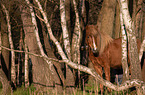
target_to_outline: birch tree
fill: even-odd
[[[11,49],[14,49],[12,37],[11,31],[11,27],[10,20],[9,13],[5,6],[2,4],[1,4],[3,8],[6,15],[6,18],[8,30],[8,34],[10,46]],[[15,65],[15,52],[13,51],[11,51],[11,80],[15,87],[16,85],[16,73],[15,70],[16,72]]]
[[[119,2],[121,2],[121,7],[123,15],[124,22],[127,30],[128,38],[129,42],[129,46],[130,54],[129,52],[131,64],[132,75],[133,73],[132,78],[137,78],[142,79],[140,74],[141,72],[141,70],[138,56],[136,38],[134,29],[134,25],[129,14],[127,3],[127,2],[128,1],[124,0],[124,3],[123,0]],[[134,69],[137,68],[139,69]]]
[[[75,13],[75,17],[76,17],[75,21],[75,25],[74,30],[72,36],[72,47],[71,48],[72,52],[71,50],[72,57],[72,61],[75,63],[80,64],[80,48],[82,37],[82,33],[81,28],[80,24],[81,26],[79,15],[77,8],[77,4],[75,0],[73,0],[73,5]],[[80,81],[80,73],[78,70],[78,78]]]
[[[0,94],[10,94],[11,90],[11,87],[4,72],[3,72],[2,68],[1,68],[0,69],[0,81],[2,84],[2,90]],[[0,29],[0,45],[1,46],[2,46],[2,35],[1,34],[2,34]],[[2,48],[0,47],[0,58],[1,60],[2,56]],[[1,67],[2,67],[2,62],[0,59],[0,68]]]
[[[45,87],[49,85],[50,86],[54,86],[54,82],[56,87],[56,88],[60,90],[57,91],[62,91],[62,87],[58,84],[60,84],[60,79],[59,79],[57,74],[55,70],[54,69],[53,65],[51,64],[48,65],[46,62],[50,62],[50,60],[45,61],[48,57],[49,56],[40,55],[44,57],[41,58],[35,57],[31,55],[30,57],[33,65],[32,69],[33,71],[33,81],[36,86],[39,90],[39,87]],[[32,23],[33,20],[32,19],[30,14],[25,14],[30,10],[29,7],[22,7],[21,12],[22,10],[21,19],[22,17],[24,32],[25,30],[26,43],[28,47],[29,51],[37,54],[41,54],[44,53],[42,47],[41,49],[42,53],[39,52],[40,48],[39,49],[38,44],[36,40],[35,32],[37,32],[36,29],[34,33],[34,30],[37,25],[34,28],[34,25]],[[33,19],[35,19],[35,15],[34,13],[34,17]],[[41,47],[41,43],[39,43],[40,46]],[[35,84],[35,83],[39,83],[39,84]],[[44,84],[42,85],[38,85],[41,84]],[[32,10],[31,12],[33,12]],[[49,66],[50,65],[52,66]]]
[[[1,16],[1,36],[2,42],[2,46],[9,47],[9,42],[7,29],[7,25],[5,19],[4,21],[5,16],[4,19],[2,15]],[[5,71],[3,72],[5,72],[7,77],[8,77],[9,80],[10,78],[10,74],[9,65],[10,67],[9,63],[10,61],[8,56],[10,55],[10,52],[4,49],[2,49],[2,57],[3,55],[4,62],[6,66]]]
[[[122,46],[122,68],[123,68],[123,83],[125,80],[129,80],[129,69],[128,69],[128,64],[127,64],[127,36],[125,32],[125,27],[123,23],[123,18],[122,18],[122,10],[120,9],[120,23],[121,23],[120,25],[121,25],[121,32],[122,32],[122,45],[121,45]],[[121,7],[120,7],[121,8]]]
[[[61,23],[63,34],[63,38],[64,48],[68,58],[71,59],[70,48],[70,46],[69,35],[66,21],[66,17],[65,6],[65,0],[60,0],[60,13],[61,19]]]
[[[67,58],[71,60],[71,55],[70,44],[69,33],[66,21],[66,11],[65,4],[65,0],[60,0],[60,9],[61,23],[62,29],[63,33],[62,31],[63,37],[64,50],[66,54],[66,56],[69,57]],[[70,67],[69,69],[67,65],[66,66],[66,83],[65,81],[66,86],[70,87],[74,87],[75,83],[74,76],[71,70],[70,71]]]
[[[25,35],[26,39],[25,45],[26,43],[29,50],[25,49],[25,51],[20,50],[16,50],[0,45],[1,48],[11,51],[25,54],[25,65],[27,65],[27,62],[28,54],[33,64],[32,71],[33,69],[33,83],[38,86],[43,87],[39,84],[46,86],[52,86],[52,88],[57,88],[57,90],[61,90],[62,92],[62,88],[65,83],[64,84],[65,79],[60,67],[61,63],[66,63],[67,65],[68,66],[72,68],[88,74],[95,78],[97,81],[103,85],[116,91],[120,91],[125,90],[132,87],[138,87],[142,88],[142,91],[145,91],[145,85],[143,81],[139,79],[134,78],[130,80],[126,80],[120,85],[115,85],[110,82],[105,80],[98,75],[95,70],[92,69],[86,66],[79,64],[80,62],[80,53],[81,33],[81,29],[79,17],[77,10],[78,10],[76,6],[78,4],[73,0],[73,3],[76,17],[75,22],[75,27],[74,31],[77,35],[76,34],[73,38],[75,44],[71,47],[74,47],[76,52],[73,54],[75,54],[75,58],[73,61],[70,55],[70,59],[66,51],[67,44],[69,46],[71,42],[70,41],[66,43],[64,47],[59,42],[54,35],[54,31],[51,30],[51,27],[48,21],[48,17],[46,11],[42,8],[47,6],[47,1],[40,1],[39,3],[39,0],[35,0],[36,3],[32,2],[31,3],[27,0],[24,0],[26,4],[19,6],[23,8],[21,11],[21,18]],[[64,13],[65,6],[63,5],[62,12],[60,14],[62,18],[62,22],[60,26],[62,26],[62,30],[64,33],[68,31],[69,31],[67,26],[66,13]],[[49,38],[55,44],[59,54],[61,58],[61,60],[57,59],[53,53],[53,52],[49,43]],[[26,66],[25,71],[26,69],[25,76],[25,87],[28,81],[28,77],[27,70],[26,70],[28,66]],[[38,24],[39,20],[41,20],[42,21],[40,26],[44,26],[44,31],[40,28]],[[124,70],[124,74],[125,72],[126,77],[128,77],[128,69]],[[48,36],[46,35],[46,31],[48,31]],[[40,13],[38,16],[38,12],[35,11],[40,11]],[[42,6],[44,2],[46,4],[42,7]],[[125,57],[128,54],[124,53]],[[51,0],[50,2],[56,2],[52,0]],[[43,37],[42,38],[41,33],[43,33]],[[0,76],[0,80],[5,78],[1,78],[1,76]],[[122,51],[126,47],[121,47],[123,48]],[[126,58],[124,63],[122,64],[126,63]],[[34,11],[33,8],[37,9]],[[64,38],[64,40],[69,40]],[[71,54],[71,50],[70,49],[68,52],[70,51]],[[49,65],[48,61],[49,62],[51,63]],[[57,66],[58,67],[60,68],[58,70]],[[64,4],[64,2],[60,2],[62,3]],[[59,73],[57,72],[61,72],[61,74]],[[67,37],[69,38],[68,34]],[[122,43],[124,44],[123,40]],[[42,90],[42,87],[41,89],[38,90]],[[124,64],[123,67],[125,67]],[[51,50],[46,50],[49,49]]]
[[[130,81],[125,81],[121,86],[117,86],[113,84],[112,83],[107,81],[103,79],[93,70],[89,68],[75,63],[68,59],[65,54],[59,42],[57,41],[52,32],[50,26],[48,22],[47,17],[45,13],[42,8],[41,6],[40,8],[39,2],[36,0],[36,2],[37,2],[41,13],[42,13],[44,20],[45,24],[46,24],[49,35],[51,40],[53,41],[57,48],[59,53],[62,58],[63,62],[64,62],[70,66],[71,67],[75,69],[77,69],[81,71],[85,72],[95,77],[99,82],[105,86],[117,91],[120,91],[128,88],[134,86],[140,86],[140,84],[144,84],[143,82],[137,79],[134,79]],[[141,87],[144,88],[144,86]]]
[[[128,36],[129,44],[129,54],[130,58],[131,70],[131,78],[134,79],[138,79],[142,80],[141,72],[141,68],[139,60],[138,52],[137,49],[138,51],[137,46],[137,42],[135,34],[135,28],[134,23],[133,23],[129,14],[127,0],[120,0],[122,13],[123,15],[123,17],[126,28]],[[141,95],[142,91],[141,90],[137,88],[137,93],[140,95]]]
[[[27,88],[29,85],[29,63],[28,62],[29,56],[26,52],[25,55],[25,59],[24,63],[25,61],[24,65],[25,73],[24,71],[25,76],[24,74],[25,78],[24,77],[25,80],[25,87]],[[26,40],[25,42],[25,51],[28,52],[28,48],[26,44]]]

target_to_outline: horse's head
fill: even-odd
[[[89,50],[90,48],[92,52],[97,56],[99,55],[100,47],[101,36],[100,35],[97,31],[97,30],[94,25],[89,25],[87,26],[86,27],[86,42],[89,48]]]

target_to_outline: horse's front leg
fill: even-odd
[[[102,67],[99,65],[98,64],[94,64],[94,68],[99,75],[103,78],[102,75],[103,74]],[[104,89],[103,90],[103,85],[101,84],[100,83],[101,95],[103,95]]]
[[[105,76],[106,80],[110,81],[110,66],[106,65],[105,65],[104,69],[105,73]],[[109,88],[107,88],[110,93],[111,91],[111,89]]]

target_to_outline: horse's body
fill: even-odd
[[[121,60],[122,56],[122,51],[121,46],[122,38],[114,39],[113,39],[108,35],[107,34],[102,32],[102,33],[98,31],[96,26],[92,25],[88,25],[87,27],[86,25],[86,42],[89,47],[89,58],[93,64],[94,67],[97,73],[98,73],[101,77],[103,73],[102,71],[102,67],[103,67],[105,72],[105,76],[106,80],[110,81],[110,68],[115,68],[113,69],[121,68],[122,66]],[[100,87],[101,89],[101,93],[103,90],[103,86],[99,85],[102,87]],[[139,41],[138,40],[137,43],[138,41],[138,46],[141,46],[140,45]],[[93,54],[97,54],[97,56],[96,56]],[[137,47],[139,48],[141,47],[139,47]]]

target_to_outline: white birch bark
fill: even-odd
[[[38,0],[34,0],[37,2],[40,12],[41,12],[44,19],[44,22],[46,25],[50,38],[54,43],[56,46],[58,50],[58,52],[62,58],[63,62],[64,62],[70,66],[71,67],[75,69],[77,69],[81,71],[85,72],[91,75],[97,79],[101,84],[114,90],[119,91],[124,90],[133,86],[142,86],[142,88],[145,88],[145,84],[141,81],[139,80],[135,80],[135,79],[131,81],[129,81],[123,82],[125,83],[120,86],[117,86],[108,81],[105,80],[101,77],[93,70],[87,67],[74,63],[66,57],[65,53],[64,53],[62,48],[60,44],[54,36],[50,27],[50,24],[48,22],[47,16],[45,12],[43,10],[41,6],[39,1]]]
[[[63,35],[63,38],[64,48],[68,58],[71,59],[70,48],[70,46],[69,35],[66,21],[66,17],[65,6],[65,0],[60,0],[60,12],[61,20],[61,24],[63,32],[62,31]]]
[[[77,8],[77,4],[75,0],[73,0],[73,4],[75,12],[76,19],[75,22],[75,26],[72,40],[72,47],[73,51],[72,49],[73,53],[72,51],[73,60],[72,58],[73,62],[74,62],[78,64],[80,64],[80,52],[81,38],[82,34],[81,36],[81,28],[80,24],[81,26],[79,19],[79,14]],[[80,81],[80,71],[78,71],[78,78]]]
[[[25,79],[24,77],[25,81],[25,87],[27,88],[29,85],[29,68],[28,61],[29,57],[27,56],[29,56],[26,52],[25,55],[25,59],[24,63],[25,65],[24,67],[25,69],[24,75]],[[28,52],[28,49],[26,43],[25,44],[25,51]]]
[[[42,7],[39,1],[37,0],[35,0],[43,17],[44,21],[44,22],[46,25],[50,38],[54,43],[56,46],[58,50],[58,52],[61,56],[63,60],[68,60],[68,59],[63,51],[63,49],[62,49],[60,44],[56,38],[54,36],[49,23],[47,17],[46,13],[44,12]]]
[[[3,8],[6,15],[6,18],[8,30],[8,36],[11,50],[12,49],[14,49],[12,37],[11,30],[10,20],[9,13],[5,6],[2,4],[1,4]],[[16,87],[16,73],[15,70],[16,72],[15,63],[15,52],[13,51],[11,51],[11,80]]]
[[[127,31],[129,43],[129,49],[130,53],[129,54],[130,58],[131,68],[132,70],[136,70],[136,68],[140,69],[138,68],[140,68],[139,65],[140,67],[139,62],[139,58],[137,57],[137,58],[135,57],[138,56],[138,52],[136,51],[138,50],[137,47],[137,43],[134,29],[134,25],[129,14],[127,1],[125,0],[120,0],[121,4],[121,7],[124,21]],[[138,75],[134,74],[133,75],[134,78],[138,78],[141,79],[141,77],[137,74]],[[140,73],[141,73],[141,69],[137,72]],[[133,61],[133,59],[136,59],[136,60],[137,61]],[[133,41],[134,44],[132,44]],[[133,65],[137,64],[136,65],[136,66]],[[138,67],[136,67],[137,65]]]
[[[63,32],[62,31],[63,37],[64,50],[66,54],[66,55],[70,61],[71,59],[71,55],[70,42],[68,30],[66,19],[66,13],[65,4],[65,0],[60,0],[60,9],[61,23],[62,28]],[[69,69],[67,65],[66,66],[66,75],[65,86],[72,87],[75,85],[75,82],[73,74],[71,70],[70,71],[70,67]],[[73,90],[70,88],[67,89],[68,93],[69,92]]]
[[[30,4],[29,0],[25,0],[29,6],[30,10],[30,12],[32,19],[32,23],[34,26],[34,31],[36,38],[38,46],[40,50],[41,55],[47,58],[47,55],[44,53],[42,45],[40,41],[40,38],[39,37],[37,23],[35,17],[35,12],[34,14],[33,8]],[[47,63],[49,65],[49,69],[50,69],[52,76],[53,74],[52,67],[53,65],[51,61],[44,58],[44,59]]]
[[[145,83],[142,81],[137,79],[129,80],[125,81],[124,83],[119,86],[118,86],[114,84],[109,81],[105,80],[101,77],[100,78],[99,74],[97,74],[95,70],[92,69],[82,65],[77,64],[73,62],[68,59],[64,60],[61,61],[64,62],[70,66],[71,67],[75,69],[77,69],[83,72],[87,73],[91,75],[103,85],[116,91],[120,91],[125,90],[132,87],[137,86],[139,86],[143,88],[144,90],[145,91]],[[24,51],[14,50],[8,48],[3,46],[0,46],[2,48],[10,51],[21,52],[23,53],[24,52],[28,54],[29,54],[39,57],[45,57],[40,55],[39,55]],[[45,58],[48,60],[51,60],[49,59]],[[55,59],[54,61],[56,61]],[[144,95],[145,93],[144,91]]]
[[[139,58],[137,46],[137,42],[135,34],[135,29],[134,24],[131,19],[128,8],[127,0],[120,0],[123,17],[127,32],[129,40],[129,54],[130,58],[131,70],[131,78],[134,79],[138,79],[142,80],[141,71],[141,66],[139,62]],[[136,86],[137,92],[138,95],[142,95],[142,92],[143,90],[137,87]]]
[[[127,61],[127,37],[125,36],[127,36],[125,32],[125,28],[123,23],[122,12],[121,7],[120,10],[120,24],[121,22],[120,26],[121,24],[122,38],[122,61],[123,75],[123,83],[125,80],[129,80],[129,71]]]
[[[51,75],[51,79],[50,83],[54,82],[55,84],[53,85],[55,85],[58,90],[59,88],[58,92],[61,91],[62,87],[59,85],[57,84],[60,84],[60,81],[58,76],[53,65],[52,61],[51,60],[47,60],[49,59],[47,55],[44,53],[41,42],[40,43],[40,38],[39,37],[37,25],[34,12],[32,6],[30,4],[29,0],[25,0],[27,3],[30,9],[30,13],[32,18],[32,23],[34,26],[34,32],[38,46],[40,50],[40,54],[44,57],[42,57],[47,64],[48,64],[49,70],[51,72],[49,72]],[[38,3],[38,1],[35,2]],[[40,5],[40,2],[39,3]],[[47,19],[47,16],[46,17]]]
[[[77,5],[75,0],[73,0],[73,3],[76,17],[75,26],[75,27],[72,40],[72,47],[73,51],[72,49],[73,53],[72,51],[73,55],[73,62],[75,62],[79,64],[80,64],[80,51],[81,37],[82,36],[81,33],[80,23],[79,19],[79,15],[77,9]]]

